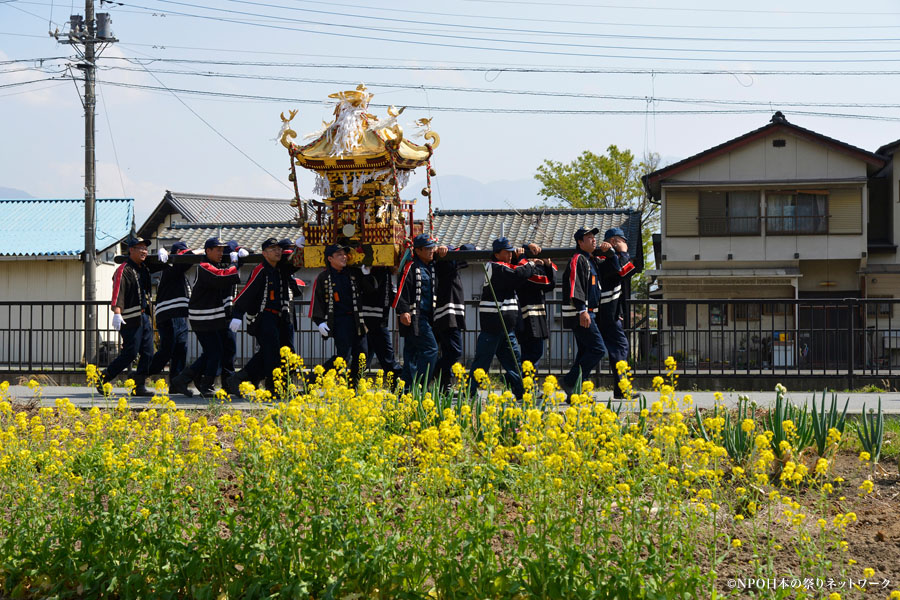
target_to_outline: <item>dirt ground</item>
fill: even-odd
[[[877,466],[875,472],[873,493],[860,496],[859,486],[870,471],[859,463],[856,453],[842,452],[832,461],[833,477],[842,476],[845,480],[842,488],[834,492],[826,514],[816,514],[812,511],[818,492],[807,491],[793,494],[795,501],[810,509],[806,524],[812,536],[818,527],[814,522],[821,517],[831,522],[834,516],[840,513],[855,512],[858,520],[847,528],[845,538],[848,543],[847,552],[841,552],[831,549],[825,550],[825,557],[837,563],[841,560],[846,567],[847,576],[857,580],[861,579],[863,568],[874,568],[875,575],[866,586],[866,597],[886,598],[892,590],[900,589],[900,477],[896,460],[892,459]],[[729,554],[718,568],[722,592],[732,591],[728,584],[730,579],[751,577],[754,569],[747,563],[754,558],[752,550],[745,546]],[[770,558],[781,576],[792,578],[820,577],[818,574],[803,572],[810,567],[805,567],[787,544],[781,544],[785,548],[770,557],[756,557],[764,561]],[[786,526],[784,530],[769,531],[777,542],[793,536]],[[827,576],[838,580],[840,565],[835,563]],[[823,597],[832,591],[843,591],[836,588],[825,590]],[[847,567],[848,559],[856,560],[857,564]],[[845,589],[842,596],[847,598]],[[885,588],[885,580],[890,581]]]

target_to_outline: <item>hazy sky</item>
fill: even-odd
[[[798,2],[627,1],[519,2],[503,0],[457,0],[452,2],[267,0],[129,0],[96,8],[112,14],[114,33],[121,41],[102,53],[97,117],[98,197],[135,196],[139,223],[166,191],[290,197],[287,153],[275,140],[281,110],[300,109],[293,127],[302,135],[317,129],[332,110],[324,102],[329,93],[366,82],[377,104],[409,106],[400,119],[408,132],[414,119],[428,116],[443,140],[433,159],[440,176],[461,175],[484,182],[529,180],[543,159],[569,161],[585,149],[602,152],[612,143],[640,154],[653,150],[672,162],[764,125],[778,109],[792,122],[871,151],[900,137],[900,3],[878,0],[859,5],[835,1]],[[55,0],[0,0],[0,132],[5,148],[0,166],[0,186],[18,188],[38,197],[83,196],[83,113],[78,90],[71,80],[39,81],[65,75],[73,51],[47,35],[48,28],[66,33],[69,14],[84,13],[84,4]],[[312,176],[301,177],[301,194],[312,195]],[[458,200],[443,194],[440,205],[451,209]],[[536,199],[524,198],[515,203],[527,207]],[[384,116],[385,108],[373,105],[372,112]]]

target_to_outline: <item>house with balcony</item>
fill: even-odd
[[[679,353],[689,362],[744,363],[761,367],[791,367],[847,360],[849,344],[837,334],[846,329],[861,331],[893,319],[893,303],[869,303],[855,311],[819,305],[804,307],[803,299],[892,298],[900,296],[900,278],[895,231],[900,231],[895,156],[900,140],[872,152],[791,123],[778,111],[766,125],[649,174],[642,179],[649,197],[661,204],[661,231],[656,270],[648,272],[657,281],[659,298],[684,301],[667,303],[661,317],[660,352]],[[866,352],[884,351],[891,341],[859,339],[860,356],[866,361]],[[715,302],[732,299],[740,302]]]

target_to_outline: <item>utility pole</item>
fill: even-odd
[[[96,199],[95,116],[96,99],[95,92],[97,57],[105,46],[116,41],[110,29],[111,21],[109,13],[98,13],[95,18],[94,0],[85,0],[85,16],[77,15],[70,16],[68,39],[59,39],[59,31],[53,35],[60,43],[71,44],[83,61],[74,66],[84,73],[85,88],[83,102],[85,120],[84,195],[85,199],[84,248],[82,259],[84,265],[84,283],[85,363],[92,361],[97,354],[98,339],[96,302]]]

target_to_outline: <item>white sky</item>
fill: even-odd
[[[375,95],[373,104],[409,105],[400,120],[408,132],[414,119],[431,116],[442,141],[433,159],[440,176],[459,175],[485,182],[529,180],[543,159],[569,161],[586,149],[601,153],[612,143],[638,154],[654,150],[670,163],[766,124],[774,110],[782,110],[791,122],[871,151],[900,137],[900,3],[878,0],[859,5],[836,1],[758,2],[575,0],[568,2],[473,0],[434,2],[347,0],[129,0],[97,9],[112,14],[114,33],[121,41],[102,54],[97,115],[98,197],[135,196],[139,224],[166,191],[290,197],[287,152],[272,139],[280,126],[279,112],[299,108],[293,127],[302,137],[331,116],[326,94],[364,82]],[[17,83],[62,75],[67,60],[44,61],[42,70],[22,70],[39,63],[3,61],[72,56],[71,49],[46,36],[50,20],[62,32],[70,14],[84,13],[83,3],[48,0],[0,0],[0,134],[4,147],[0,186],[18,188],[38,197],[79,197],[83,195],[83,110],[73,81],[52,81],[13,87]],[[111,83],[292,99],[273,101],[118,87]],[[484,67],[490,71],[386,70],[359,66]],[[562,111],[630,111],[634,114],[555,114]],[[301,176],[300,194],[311,196],[312,176]],[[743,111],[715,114],[669,114],[665,111]],[[639,73],[557,72],[576,68]],[[149,58],[226,62],[150,62]],[[446,111],[437,108],[486,109],[490,112]],[[764,70],[793,72],[773,75],[747,73]],[[546,93],[550,95],[507,94],[509,90]],[[442,197],[442,206],[452,208],[457,199]],[[500,70],[511,65],[537,72]],[[526,207],[538,199],[524,198],[518,204]],[[383,106],[370,111],[384,117]]]

